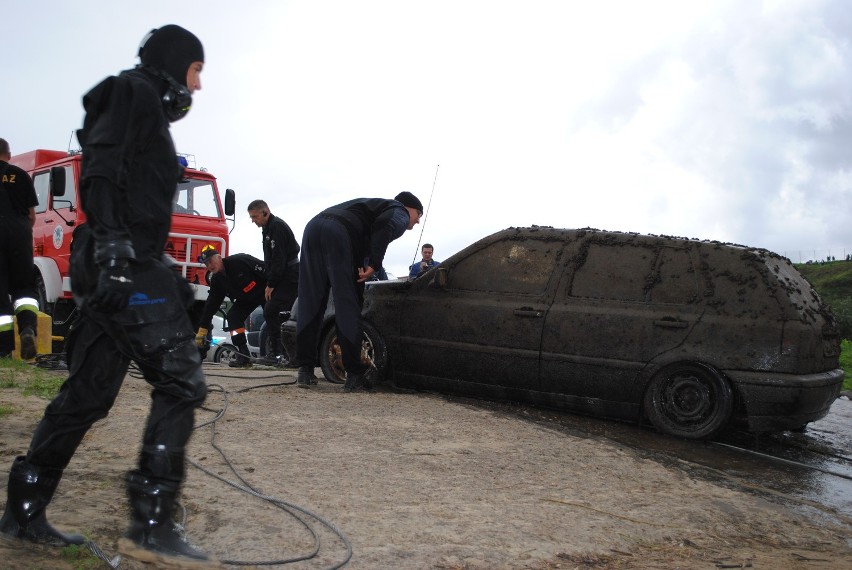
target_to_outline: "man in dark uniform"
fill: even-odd
[[[378,198],[356,199],[328,208],[310,220],[305,229],[302,244],[302,264],[298,289],[299,311],[296,328],[297,359],[299,366],[297,385],[307,387],[317,382],[313,370],[318,364],[318,351],[322,321],[330,290],[334,299],[337,336],[341,347],[343,364],[346,371],[345,391],[370,390],[371,384],[365,379],[366,365],[360,360],[363,331],[361,316],[364,283],[380,270],[388,245],[419,222],[424,210],[421,203],[411,192],[402,192],[393,200]]]
[[[25,171],[7,162],[11,159],[10,146],[6,140],[0,138],[0,358],[9,356],[14,349],[14,318],[17,318],[20,341],[20,355],[22,359],[33,359],[36,354],[37,310],[39,311],[33,262],[33,246],[32,227],[35,222],[35,207],[38,203],[32,180]]]
[[[205,264],[210,273],[209,281],[210,289],[200,320],[200,326],[196,335],[196,344],[200,349],[206,344],[208,331],[212,326],[212,318],[227,296],[233,303],[226,314],[232,341],[239,353],[228,365],[232,367],[247,367],[251,366],[245,331],[244,322],[255,308],[266,304],[264,293],[266,285],[264,262],[248,254],[236,254],[223,258],[214,246],[204,246],[198,261]]]
[[[269,347],[267,354],[268,359],[281,361],[283,357],[283,349],[281,339],[282,312],[290,311],[298,293],[299,273],[299,246],[289,225],[280,218],[272,215],[266,202],[262,200],[254,200],[249,204],[247,209],[252,222],[262,229],[264,258],[266,270],[267,286],[265,291],[266,305],[264,309],[264,317],[266,321]]]
[[[187,282],[161,260],[171,221],[172,199],[181,174],[169,126],[188,112],[193,92],[201,88],[200,77],[205,56],[199,38],[179,26],[168,25],[147,34],[139,50],[142,65],[102,81],[84,96],[85,120],[77,138],[82,144],[81,205],[88,222],[75,229],[70,268],[73,292],[81,313],[67,340],[69,375],[57,396],[51,401],[35,431],[26,456],[16,458],[10,471],[6,509],[0,524],[0,532],[6,537],[53,545],[82,544],[83,536],[62,534],[47,522],[45,512],[64,470],[92,423],[105,417],[113,405],[132,359],[152,388],[151,405],[137,467],[125,477],[131,515],[130,528],[118,544],[124,555],[150,562],[174,564],[184,568],[209,566],[209,558],[186,541],[173,518],[185,468],[185,449],[193,428],[194,410],[204,402],[207,389],[188,311],[193,295]]]

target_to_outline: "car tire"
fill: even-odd
[[[363,321],[362,361],[370,365],[365,377],[374,384],[381,383],[384,379],[387,366],[387,353],[386,346],[380,334],[370,323]],[[320,366],[325,377],[330,383],[341,384],[346,381],[346,374],[343,366],[341,349],[337,339],[336,327],[332,325],[323,338],[320,348]]]
[[[218,364],[222,364],[227,365],[235,357],[238,352],[235,346],[226,343],[224,344],[220,344],[218,349],[214,356],[213,361]]]
[[[725,427],[730,419],[733,409],[733,393],[728,381],[712,367],[695,363],[679,363],[665,368],[654,376],[646,392],[644,400],[644,411],[650,421],[659,431],[687,439],[705,439],[711,437]]]

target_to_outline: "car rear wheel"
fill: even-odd
[[[385,343],[376,329],[369,322],[363,322],[363,336],[361,352],[361,360],[369,367],[366,374],[366,378],[376,384],[381,382],[384,378],[387,365],[387,353]],[[342,360],[342,352],[337,337],[336,327],[332,326],[323,338],[320,348],[320,365],[326,379],[330,382],[338,384],[345,383],[346,375]]]
[[[653,378],[644,398],[644,410],[652,424],[660,431],[680,437],[691,439],[703,439],[711,437],[727,424],[731,416],[733,408],[733,397],[730,385],[718,372],[709,366],[693,363],[683,363],[670,366],[664,369]]]

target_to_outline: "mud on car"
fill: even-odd
[[[401,386],[484,398],[518,401],[633,422],[650,421],[659,431],[687,438],[708,438],[731,424],[756,432],[798,429],[826,415],[841,388],[843,372],[839,367],[840,341],[837,321],[805,278],[786,259],[766,250],[711,241],[584,229],[530,228],[509,228],[478,241],[412,282],[390,282],[366,288],[364,309],[365,335],[363,357],[371,363],[375,381],[386,378]],[[333,317],[328,313],[320,359],[326,377],[336,372]],[[292,346],[295,322],[291,320],[283,326],[283,339]]]

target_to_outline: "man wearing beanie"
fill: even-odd
[[[27,454],[15,458],[9,475],[8,496],[0,527],[3,537],[58,546],[84,543],[84,536],[61,533],[47,522],[45,511],[67,466],[91,425],[107,415],[114,402],[132,359],[152,388],[150,411],[136,468],[126,475],[131,515],[130,529],[118,543],[122,554],[142,560],[181,568],[210,567],[212,561],[184,539],[172,516],[184,475],[184,452],[193,427],[195,408],[202,404],[208,392],[187,309],[193,296],[187,282],[161,260],[170,227],[172,199],[181,174],[169,124],[185,115],[191,104],[191,94],[201,88],[200,75],[204,60],[202,44],[191,32],[171,24],[147,34],[139,51],[142,65],[103,80],[83,97],[84,125],[77,135],[84,151],[80,177],[81,205],[88,222],[75,228],[70,267],[73,292],[81,313],[67,341],[69,376],[35,430]]]
[[[302,243],[298,293],[299,302],[296,329],[296,360],[299,366],[297,385],[307,387],[317,382],[313,369],[317,366],[322,321],[331,291],[335,305],[335,322],[346,375],[344,391],[371,390],[371,384],[365,376],[368,366],[360,360],[363,331],[361,316],[364,283],[381,269],[388,244],[418,224],[424,210],[420,200],[409,192],[402,192],[393,199],[371,198],[356,199],[328,208],[310,220],[305,228]]]

